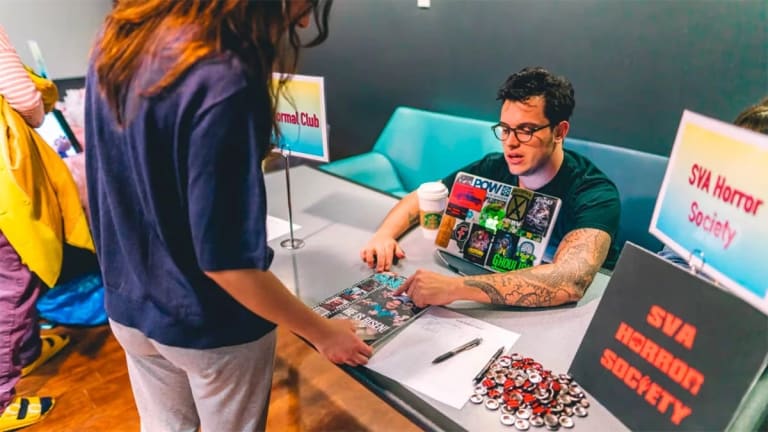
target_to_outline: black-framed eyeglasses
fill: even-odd
[[[514,134],[519,143],[528,143],[533,137],[534,133],[550,126],[551,124],[533,127],[528,126],[515,128],[509,126],[503,123],[497,123],[491,127],[495,137],[501,141],[506,141],[512,132]]]

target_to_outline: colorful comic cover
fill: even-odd
[[[372,292],[384,286],[388,278],[383,275],[378,277],[375,275],[358,282],[354,285],[339,292],[319,303],[313,310],[320,315],[327,317],[345,308],[355,301],[366,296]]]
[[[346,319],[353,320],[358,323],[358,335],[367,343],[375,347],[381,343],[408,323],[424,310],[415,306],[409,297],[405,295],[394,295],[394,293],[407,278],[390,273],[377,273],[369,277],[325,300],[315,307],[315,311],[331,319]],[[324,305],[337,299],[343,299],[351,293],[361,294],[353,301],[348,301],[343,305],[334,308],[333,312],[323,313],[329,309]],[[367,292],[363,287],[368,288]]]
[[[435,242],[437,247],[452,254],[496,272],[511,271],[538,265],[542,260],[561,206],[561,199],[467,173],[461,172],[456,176]]]

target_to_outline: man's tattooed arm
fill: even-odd
[[[464,281],[464,286],[484,292],[491,303],[530,307],[551,306],[577,301],[583,296],[607,256],[611,239],[608,233],[598,229],[585,228],[572,231],[565,236],[559,246],[552,263],[506,273],[467,277]]]

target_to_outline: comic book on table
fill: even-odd
[[[464,172],[459,172],[454,181],[435,241],[437,247],[453,255],[495,272],[518,270],[540,264],[545,252],[561,207],[561,199]]]
[[[315,306],[314,311],[322,316],[332,319],[347,319],[356,321],[359,325],[358,334],[365,342],[374,347],[382,343],[420,314],[425,308],[416,307],[408,296],[393,294],[407,278],[390,273],[376,273],[333,295]]]

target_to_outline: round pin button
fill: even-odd
[[[514,416],[510,414],[501,414],[500,419],[501,423],[507,426],[511,426],[514,425],[516,420]]]
[[[516,412],[516,416],[520,419],[529,419],[532,414],[532,413],[531,409],[527,408],[521,408]]]
[[[537,415],[532,415],[529,420],[530,424],[535,427],[540,427],[545,425],[544,420],[541,416]]]
[[[480,404],[482,403],[484,399],[483,396],[476,394],[475,394],[470,397],[470,402],[476,404]]]
[[[587,410],[584,406],[580,405],[575,405],[573,408],[573,413],[577,416],[581,417],[585,417],[589,414]]]
[[[525,431],[529,429],[530,428],[530,424],[528,420],[522,419],[517,419],[514,423],[515,428],[521,431]]]
[[[490,410],[496,410],[499,408],[500,404],[497,400],[493,399],[487,399],[485,402],[485,407]]]
[[[574,422],[572,418],[565,416],[560,416],[558,420],[559,424],[563,427],[568,428],[573,428],[574,426]]]
[[[510,357],[508,356],[503,356],[499,358],[498,363],[502,368],[507,368],[511,365],[512,361]]]
[[[587,408],[590,406],[590,402],[585,398],[580,400],[579,401],[579,405],[585,408]]]
[[[551,427],[558,426],[559,428],[559,424],[558,417],[552,414],[545,414],[543,418],[544,422],[544,423],[547,427]]]

